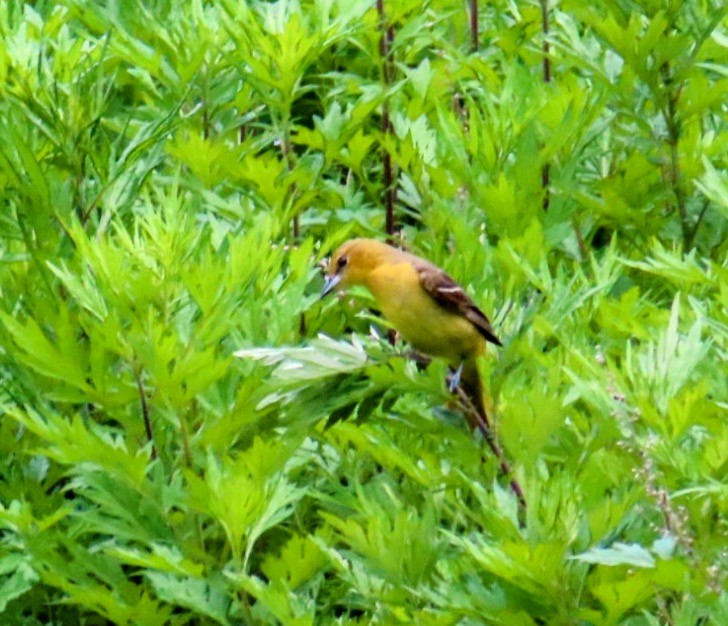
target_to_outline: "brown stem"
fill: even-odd
[[[391,67],[390,50],[394,35],[393,27],[389,26],[387,23],[383,0],[377,0],[376,5],[379,18],[381,35],[379,44],[380,54],[383,64],[383,76],[385,84],[389,84],[392,78],[391,71]]]
[[[666,105],[662,110],[668,134],[667,140],[670,153],[670,160],[669,177],[680,221],[684,244],[686,251],[692,241],[692,237],[686,205],[686,198],[682,182],[682,176],[679,155],[679,146],[681,135],[681,128],[677,113],[677,106],[680,96],[680,87],[674,85],[674,80],[669,63],[664,63],[661,67],[662,82],[666,98]]]
[[[189,432],[187,424],[187,415],[183,414],[180,414],[180,429],[182,437],[183,450],[186,466],[191,469],[192,465],[192,459],[190,442],[189,437]]]
[[[581,229],[576,217],[572,217],[572,224],[577,241],[579,251],[581,259],[579,260],[585,261],[587,257],[587,251],[585,243]]]
[[[384,4],[383,0],[376,0],[376,7],[378,14],[380,22],[380,28],[382,33],[379,44],[380,50],[380,55],[382,59],[386,58],[388,50],[387,49],[387,41],[385,40],[384,33],[386,30],[386,19],[384,9]]]
[[[548,210],[550,203],[550,193],[549,189],[550,183],[550,164],[545,162],[542,166],[541,175],[541,186],[544,193],[542,204],[543,210]]]
[[[393,77],[393,68],[391,63],[390,50],[394,35],[392,26],[388,26],[384,6],[384,0],[377,0],[376,5],[379,17],[381,34],[379,45],[382,62],[382,78],[385,88],[390,84]],[[385,229],[390,240],[395,231],[394,208],[396,199],[391,155],[387,149],[383,147],[383,164],[385,219]],[[391,134],[392,128],[390,123],[388,102],[383,102],[382,120],[382,132],[385,137]]]
[[[478,2],[477,0],[470,0],[470,25],[472,48],[474,52],[478,50],[479,44]]]
[[[679,155],[679,146],[680,136],[679,125],[675,118],[675,99],[670,95],[668,106],[669,114],[671,119],[668,122],[668,128],[669,136],[668,141],[670,148],[670,177],[674,195],[680,220],[684,243],[686,250],[690,246],[692,237],[691,236],[689,223],[686,206],[686,199],[682,183],[682,176]]]
[[[152,425],[150,417],[150,412],[146,397],[146,393],[142,381],[141,368],[134,373],[140,400],[140,405],[147,437],[147,440],[152,443],[151,459],[153,460],[157,458],[157,453],[154,438]]]
[[[203,138],[208,139],[210,135],[210,122],[207,108],[206,105],[203,109]]]
[[[679,131],[676,130],[674,135],[671,129],[669,138],[670,154],[670,177],[674,195],[680,220],[684,243],[686,250],[691,243],[691,236],[688,217],[686,207],[686,200],[684,191],[682,185],[682,176],[679,158]],[[674,105],[669,107],[673,108]]]
[[[544,83],[549,84],[551,81],[550,47],[548,39],[549,28],[548,5],[548,0],[540,0],[541,10],[543,43],[542,44],[543,59],[542,62]],[[543,203],[542,205],[544,210],[548,210],[550,203],[550,164],[545,162],[542,166],[541,177],[541,185],[544,192]]]
[[[703,204],[702,208],[693,227],[688,241],[685,245],[686,250],[692,247],[694,241],[699,227],[710,204],[709,200],[706,199]]]
[[[383,160],[384,192],[385,209],[386,213],[385,218],[385,226],[388,237],[391,238],[395,231],[394,210],[395,198],[395,194],[391,156],[388,150],[384,148]],[[391,126],[389,122],[389,115],[388,106],[385,102],[382,121],[382,130],[384,135],[389,135],[391,132]]]
[[[517,479],[512,476],[512,471],[503,451],[498,444],[485,412],[481,415],[460,385],[456,389],[462,408],[467,414],[468,419],[479,429],[488,445],[498,460],[500,468],[502,474],[510,479],[510,486],[518,501],[520,514],[524,515],[527,509],[527,505],[523,491]]]
[[[548,8],[548,0],[540,0],[541,7],[542,27],[543,42],[542,46],[543,56],[543,76],[544,82],[549,83],[551,80],[551,70],[549,54],[550,52],[550,48],[548,40],[549,29]]]

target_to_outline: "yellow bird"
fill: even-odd
[[[446,359],[455,372],[450,384],[452,391],[460,383],[487,424],[483,387],[477,366],[477,358],[485,353],[487,342],[502,346],[486,316],[458,284],[441,269],[426,260],[372,239],[354,239],[345,243],[334,253],[329,264],[322,297],[339,287],[362,285],[371,292],[380,311],[409,344],[424,354]]]

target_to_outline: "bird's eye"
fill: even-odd
[[[337,261],[337,269],[340,270],[344,268],[346,266],[347,262],[347,257],[345,256],[341,256]]]

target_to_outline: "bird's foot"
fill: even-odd
[[[461,363],[458,368],[449,374],[447,378],[448,390],[450,393],[454,393],[457,388],[460,384],[463,367],[463,363]]]

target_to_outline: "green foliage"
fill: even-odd
[[[39,2],[0,2],[0,619],[7,625],[357,624],[728,624],[726,535],[728,446],[728,116],[728,14],[721,1],[548,3],[550,83],[543,80],[542,2],[479,2],[481,32],[473,51],[466,3],[456,0],[383,2],[392,35],[388,62],[381,57],[382,27],[375,3],[358,0]],[[497,465],[451,405],[441,362],[418,369],[404,345],[391,346],[365,292],[319,302],[318,262],[349,235],[384,236],[385,150],[395,171],[396,218],[403,242],[458,277],[491,317],[505,346],[483,363],[499,439],[527,498],[526,523]]]

